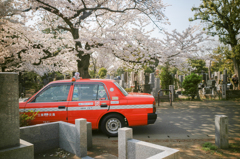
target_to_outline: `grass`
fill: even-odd
[[[235,143],[233,143],[229,144],[229,148],[222,150],[218,148],[218,147],[213,144],[209,142],[205,142],[202,146],[202,150],[207,151],[205,152],[210,152],[211,154],[215,154],[222,155],[228,151],[231,152],[236,153],[240,153],[240,145]]]
[[[229,150],[232,152],[236,153],[240,153],[240,145],[234,144],[236,143],[232,143],[230,144],[229,145]]]
[[[223,153],[219,150],[218,151],[218,147],[209,142],[205,142],[202,146],[202,150],[209,152],[212,154],[216,153],[221,154]]]

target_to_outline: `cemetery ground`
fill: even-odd
[[[240,159],[240,101],[221,101],[205,100],[203,101],[181,101],[173,102],[173,106],[171,107],[168,102],[160,103],[160,107],[157,108],[158,118],[155,124],[145,126],[133,127],[133,138],[144,141],[180,150],[180,159],[222,159],[220,158]],[[109,138],[99,131],[93,130],[93,147],[88,152],[88,156],[101,159],[115,159],[118,154],[118,142],[116,137]],[[207,147],[202,146],[208,142],[214,145],[215,141],[215,115],[220,115],[224,114],[228,116],[229,122],[228,128],[229,132],[229,141],[230,145],[229,149],[215,149],[211,150]],[[61,155],[55,156],[57,154],[65,154],[60,150],[56,149],[40,154],[35,154],[36,159],[44,158],[48,159],[59,158],[63,158]],[[81,159],[72,154],[65,152],[66,156],[65,158],[72,159]]]

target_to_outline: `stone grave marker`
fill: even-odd
[[[130,81],[130,85],[133,86],[134,86],[135,82],[134,84],[134,72],[131,72]]]
[[[160,79],[159,78],[155,78],[155,84],[151,94],[155,97],[159,96],[158,95],[158,91],[160,90]]]
[[[172,94],[171,96],[169,91],[169,99],[172,95],[172,103],[174,100],[175,93],[174,89],[174,85],[169,85],[169,90],[170,90]]]
[[[215,115],[215,144],[220,148],[225,149],[229,147],[228,134],[228,117],[225,115]]]
[[[223,77],[223,83],[226,84],[227,84],[227,70],[224,70]]]
[[[145,83],[144,79],[145,75],[144,77],[144,71],[142,71],[144,70],[140,71],[140,83],[139,81],[140,85],[144,85],[145,84],[144,81]]]
[[[154,73],[150,73],[150,76],[149,83],[152,90],[154,86],[154,82],[155,76],[154,78]]]
[[[18,79],[18,75],[17,73],[9,72],[0,72],[0,159],[5,159],[10,158],[19,159],[24,158],[33,159],[34,157],[33,149],[33,145],[23,140],[20,140],[19,118],[19,92]]]
[[[124,80],[126,84],[128,81],[128,72],[124,72]]]

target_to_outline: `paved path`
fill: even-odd
[[[240,137],[240,102],[226,101],[197,101],[193,102],[190,101],[186,102],[173,102],[173,107],[169,106],[169,103],[161,103],[161,106],[157,108],[158,117],[156,122],[152,125],[133,127],[133,138],[138,139],[199,139],[214,138],[215,132],[215,115],[223,114],[229,116],[229,137]],[[107,138],[105,135],[97,131],[93,131],[93,138]]]

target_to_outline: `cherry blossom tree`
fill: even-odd
[[[164,65],[167,63],[180,69],[188,69],[192,67],[187,63],[187,59],[204,59],[202,60],[210,59],[210,55],[206,54],[212,49],[210,45],[206,45],[206,42],[209,42],[209,37],[205,35],[205,32],[198,26],[187,27],[183,32],[179,32],[175,30],[171,31],[173,32],[168,32],[163,30],[165,37],[162,39],[157,39],[149,37],[145,34],[141,35],[141,39],[135,37],[131,39],[132,43],[135,39],[140,45],[135,45],[135,47],[129,55],[130,56],[124,56],[120,57],[119,53],[115,55],[126,62],[135,63],[135,65],[129,65],[130,67],[134,67],[137,69],[141,68],[142,65],[145,64],[153,65],[155,61],[159,61],[158,65]],[[140,35],[135,33],[130,35]],[[123,50],[125,49],[120,49]]]
[[[72,68],[74,68],[72,62],[75,60],[70,58],[73,56],[71,53],[72,48],[69,43],[67,38],[67,34],[61,34],[56,37],[56,35],[43,33],[42,31],[31,30],[31,29],[24,26],[19,23],[14,23],[7,21],[1,26],[0,33],[1,34],[0,41],[0,66],[3,72],[8,71],[33,71],[41,75],[48,72],[57,71],[61,70],[61,72],[69,70]]]
[[[39,11],[48,11],[52,16],[54,15],[60,18],[56,22],[58,29],[63,29],[71,33],[74,43],[74,51],[76,55],[77,59],[76,58],[78,70],[83,78],[89,78],[88,67],[89,67],[90,55],[93,52],[102,48],[111,52],[115,52],[115,56],[119,52],[124,52],[118,48],[121,43],[125,45],[125,49],[133,49],[126,44],[126,40],[122,39],[126,36],[122,35],[124,26],[134,25],[133,23],[137,20],[145,17],[149,18],[147,19],[155,24],[156,24],[165,20],[165,17],[162,11],[166,5],[163,4],[161,0],[140,1],[132,0],[123,0],[121,1],[113,0],[53,0],[49,1],[45,0],[33,0],[32,9],[35,9]],[[132,29],[131,31],[137,34],[137,30]],[[131,44],[133,42],[127,41]],[[126,50],[124,50],[127,54]]]
[[[26,11],[29,11],[29,5],[28,1],[7,0],[0,2],[0,54],[0,71],[33,71],[41,75],[47,72],[60,70],[63,71],[65,67],[68,67],[67,70],[71,70],[68,68],[73,68],[73,66],[68,66],[73,63],[65,62],[70,60],[71,56],[66,57],[69,53],[68,49],[72,49],[68,42],[66,34],[62,36],[55,37],[57,35],[42,33],[43,25],[38,25],[38,30],[34,30],[31,28],[24,25],[26,18]],[[29,14],[28,17],[32,17]]]
[[[199,31],[201,30],[199,26],[191,26],[193,27],[189,27],[181,33],[174,30],[170,33],[166,31],[163,31],[166,36],[163,40],[160,40],[161,46],[161,52],[159,55],[159,59],[160,63],[164,64],[165,62],[169,62],[169,64],[178,68],[183,68],[187,69],[191,67],[191,66],[187,64],[187,60],[185,60],[189,58],[192,59],[203,59],[205,60],[210,58],[210,56],[206,53],[211,49],[213,49],[204,43],[209,42],[210,38],[206,35],[204,31]]]
[[[22,18],[26,16],[25,15],[24,13],[30,10],[29,4],[27,0],[23,0],[19,1],[20,0],[1,0],[0,3],[0,25],[2,25],[7,21],[9,21],[13,23],[22,23],[24,22]],[[14,15],[18,15],[19,16],[14,16]]]

